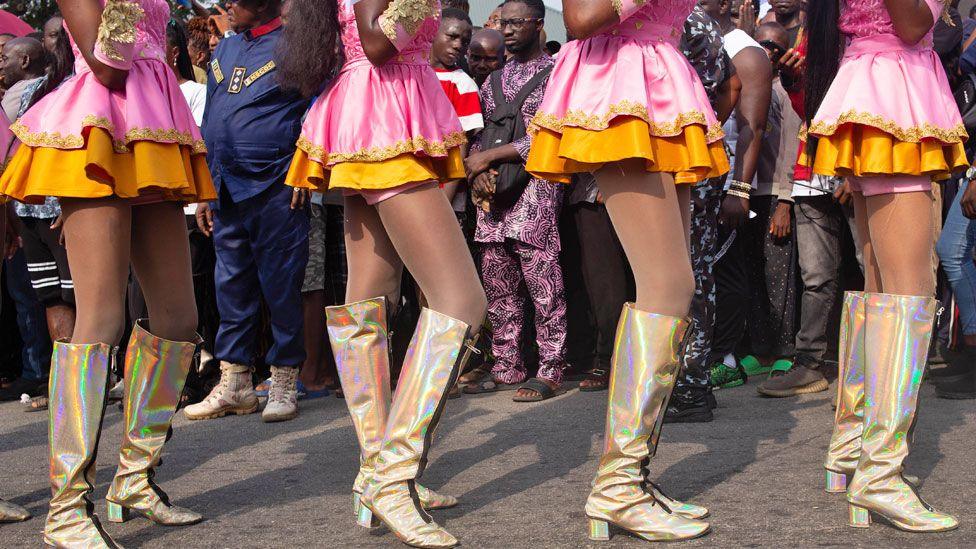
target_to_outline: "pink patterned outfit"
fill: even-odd
[[[967,135],[939,59],[934,51],[931,31],[916,44],[908,44],[898,37],[883,0],[846,0],[842,2],[839,26],[848,39],[839,70],[811,124],[809,133],[820,137],[813,170],[818,174],[849,176],[854,187],[867,195],[928,190],[932,178],[946,174],[965,165],[962,143]],[[926,0],[935,19],[942,16],[944,5],[941,0]]]
[[[45,196],[92,198],[114,195],[129,198],[151,195],[161,199],[200,201],[216,197],[205,160],[206,150],[198,128],[171,69],[165,63],[166,27],[170,14],[166,0],[108,0],[105,4],[93,55],[102,63],[128,72],[124,90],[111,90],[98,81],[73,40],[72,45],[76,59],[74,75],[36,104],[10,127],[23,144],[0,181],[0,194],[24,201],[43,201]]]
[[[571,173],[594,171],[605,163],[631,158],[645,158],[648,171],[675,173],[678,182],[694,182],[727,172],[728,162],[721,144],[723,133],[696,72],[678,49],[684,23],[695,5],[695,0],[648,0],[642,3],[625,2],[620,22],[600,35],[567,43],[560,52],[542,104],[532,123],[532,131],[536,134],[527,169],[544,179],[567,182]]]
[[[389,197],[406,188],[434,181],[446,181],[464,177],[460,147],[467,142],[457,116],[429,62],[431,44],[439,26],[440,0],[393,0],[380,19],[380,27],[398,50],[398,55],[381,66],[374,66],[364,54],[352,2],[348,0],[336,0],[346,61],[337,78],[310,109],[298,141],[298,151],[286,181],[289,185],[322,190],[332,187],[346,188],[363,195],[372,203]]]

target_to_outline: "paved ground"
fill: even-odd
[[[975,484],[972,461],[976,419],[973,402],[938,400],[927,386],[923,393],[923,412],[916,430],[916,446],[907,469],[924,480],[922,493],[939,507],[959,515],[964,527],[944,535],[908,535],[879,524],[864,531],[847,528],[843,498],[822,493],[820,464],[829,435],[831,416],[828,392],[785,401],[759,399],[753,385],[719,393],[721,409],[712,424],[667,426],[653,470],[662,485],[675,497],[688,498],[713,509],[713,534],[686,546],[735,547],[856,546],[861,547],[976,547]],[[162,528],[141,520],[106,527],[126,547],[222,548],[279,547],[397,547],[397,542],[384,528],[370,533],[355,527],[348,492],[358,464],[355,438],[343,401],[331,397],[304,402],[299,420],[266,426],[257,415],[191,423],[180,418],[157,479],[174,501],[204,513],[208,520],[190,528]],[[638,547],[644,543],[621,535],[605,545],[587,541],[582,508],[596,463],[603,423],[605,393],[580,393],[574,390],[556,399],[535,405],[513,404],[509,394],[466,398],[449,403],[424,482],[462,499],[460,507],[435,514],[467,547]],[[0,495],[28,507],[37,517],[25,523],[0,526],[0,547],[38,547],[47,497],[45,415],[24,413],[17,403],[0,405]],[[106,414],[95,497],[103,498],[116,462],[122,414],[114,407]],[[96,511],[104,513],[104,500],[98,500]]]

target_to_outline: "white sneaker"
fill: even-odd
[[[298,367],[289,368],[271,366],[271,381],[268,394],[268,400],[262,415],[263,422],[277,422],[290,420],[298,416],[296,383],[299,371]]]
[[[244,415],[256,412],[259,405],[252,385],[250,369],[246,366],[224,362],[220,362],[221,375],[219,383],[202,402],[185,407],[184,413],[187,419],[191,420],[214,419],[230,414]]]

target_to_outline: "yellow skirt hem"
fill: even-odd
[[[310,157],[305,150],[298,149],[292,161],[285,182],[289,186],[323,192],[335,188],[358,190],[384,190],[397,188],[406,185],[431,181],[443,183],[465,178],[465,174],[460,146],[449,149],[445,157],[422,156],[411,153],[402,154],[393,158],[374,162],[341,162],[328,167]]]

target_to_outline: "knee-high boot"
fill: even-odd
[[[855,471],[860,456],[861,436],[863,431],[865,362],[864,347],[865,313],[865,292],[846,292],[841,317],[838,356],[838,371],[837,386],[838,396],[834,427],[824,466],[826,471],[825,491],[829,493],[846,493],[848,481]]]
[[[360,522],[367,525],[371,523],[371,512],[360,503],[366,482],[373,471],[376,457],[381,447],[390,407],[390,356],[385,298],[381,297],[326,309],[328,332],[342,387],[361,449],[361,465],[353,486],[353,505]],[[421,503],[425,509],[439,509],[451,507],[457,504],[456,498],[439,494],[417,484],[417,490]]]
[[[694,538],[708,533],[709,525],[674,512],[644,488],[646,469],[656,443],[657,425],[675,381],[679,365],[678,352],[688,325],[686,320],[638,311],[632,304],[626,304],[618,326],[612,361],[604,449],[585,509],[590,522],[590,537],[594,540],[609,540],[611,525],[621,528],[649,541],[669,541]]]
[[[368,478],[361,503],[403,542],[412,546],[430,548],[453,547],[458,543],[454,537],[434,522],[419,503],[416,481],[424,471],[433,434],[448,397],[448,390],[455,382],[474,345],[474,341],[468,339],[469,326],[458,320],[425,308],[421,313],[417,327],[407,352],[372,475]]]
[[[44,540],[47,545],[62,548],[112,549],[120,547],[103,529],[93,510],[93,504],[89,498],[95,482],[95,463],[103,416],[107,402],[107,388],[109,372],[114,355],[113,347],[107,344],[74,344],[58,341],[54,345],[49,385],[49,433],[51,500],[44,532]]]
[[[868,527],[872,512],[882,516],[899,529],[916,532],[934,532],[955,529],[959,524],[954,517],[934,510],[921,500],[913,487],[902,478],[903,463],[909,452],[909,442],[917,410],[918,396],[927,357],[937,303],[933,298],[882,294],[868,294],[866,299],[864,413],[861,453],[854,476],[848,488],[851,526]]]
[[[154,481],[155,468],[161,461],[162,448],[171,435],[171,423],[179,402],[199,341],[187,342],[170,341],[159,338],[145,329],[143,319],[135,323],[126,352],[124,375],[124,430],[118,469],[107,495],[109,521],[124,522],[135,516],[142,516],[156,523],[169,526],[195,524],[204,518],[194,511],[171,505],[167,495]]]

